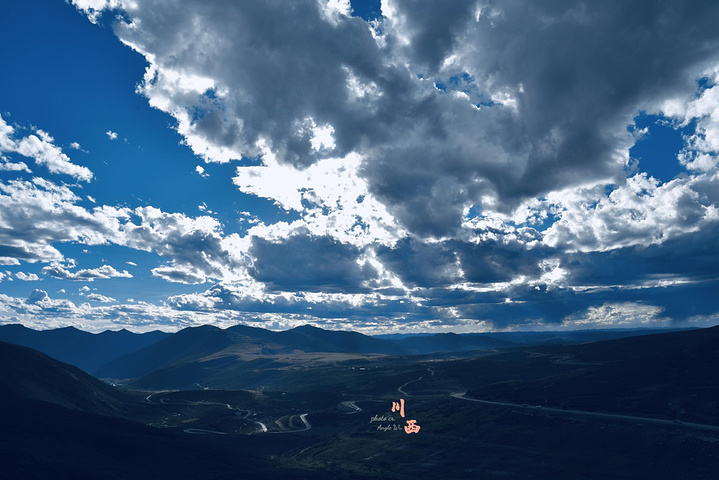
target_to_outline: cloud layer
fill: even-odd
[[[382,1],[382,16],[371,23],[353,15],[349,2],[316,0],[251,2],[188,1],[180,8],[170,0],[73,1],[92,22],[108,24],[118,39],[146,58],[148,67],[136,90],[152,106],[171,117],[184,142],[206,163],[235,163],[233,176],[221,179],[244,194],[267,200],[290,214],[284,222],[251,211],[252,225],[242,232],[232,232],[204,206],[202,217],[148,206],[82,206],[77,187],[31,171],[28,159],[49,172],[89,183],[93,172],[72,162],[42,129],[26,135],[0,118],[0,170],[17,176],[0,184],[0,257],[19,262],[41,262],[43,275],[68,281],[134,277],[109,265],[78,268],[57,247],[62,244],[109,245],[156,254],[159,262],[148,269],[151,276],[173,283],[202,286],[194,293],[177,293],[160,308],[183,315],[221,312],[229,318],[275,322],[331,322],[368,329],[468,329],[655,325],[679,321],[712,322],[719,308],[709,293],[718,283],[714,239],[719,223],[719,35],[717,2],[576,2],[557,0],[456,1],[441,5],[413,0]],[[653,158],[631,159],[630,150],[645,132],[635,126],[637,117],[654,114],[668,126],[687,132],[675,161],[683,173],[664,182],[650,175]],[[199,165],[189,173],[207,182],[219,180]],[[46,297],[30,304],[56,308]],[[6,300],[27,315],[27,304]],[[98,304],[114,298],[97,294]],[[671,297],[681,294],[686,306]]]

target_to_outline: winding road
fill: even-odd
[[[719,432],[719,426],[669,420],[618,414],[601,413],[578,410],[563,409],[551,407],[535,406],[505,402],[489,401],[470,398],[465,396],[467,392],[450,393],[452,397],[463,400],[492,405],[504,406],[541,412],[577,415],[618,420],[623,420],[638,423],[691,428]]]
[[[189,429],[184,429],[183,432],[191,434],[214,434],[225,435],[228,433],[224,432],[214,431],[202,429],[187,428]]]
[[[414,380],[409,381],[397,388],[398,391],[408,397],[411,397],[412,395],[403,390],[403,388],[412,383],[420,381],[423,377],[421,375],[420,377]]]
[[[355,411],[350,412],[346,412],[346,414],[354,414],[358,413],[362,411],[362,409],[355,404],[355,401],[344,401],[339,404],[341,405],[352,409]]]
[[[304,424],[306,428],[298,430],[293,430],[277,431],[267,432],[266,428],[262,431],[264,432],[274,434],[278,434],[295,433],[302,432],[311,429],[312,427],[308,420],[306,418],[308,414],[309,413],[305,413],[298,416]]]

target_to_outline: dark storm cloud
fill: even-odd
[[[397,273],[406,285],[427,287],[451,285],[461,280],[456,253],[442,243],[427,244],[410,238],[405,238],[392,247],[378,247],[377,252],[378,257],[386,267]]]
[[[379,259],[408,285],[426,288],[447,286],[464,282],[487,284],[511,281],[521,276],[537,278],[544,273],[539,262],[553,250],[540,245],[534,248],[528,248],[524,242],[516,241],[490,239],[479,242],[446,241],[429,243],[406,237],[392,247],[378,247],[377,254]]]
[[[474,244],[454,242],[452,245],[458,253],[466,281],[483,284],[484,283],[507,282],[521,276],[533,278],[538,278],[543,272],[540,266],[540,261],[549,249],[539,247],[535,249],[530,249],[520,242],[502,243],[495,240],[487,240],[478,244]]]
[[[664,185],[633,172],[628,154],[637,137],[627,129],[642,110],[660,113],[662,103],[671,98],[686,106],[697,91],[697,80],[719,63],[719,6],[716,2],[520,0],[431,2],[414,0],[387,1],[377,25],[329,10],[315,0],[244,2],[192,0],[180,7],[168,0],[142,0],[114,25],[117,36],[147,57],[150,67],[140,90],[154,106],[175,117],[178,130],[198,155],[219,162],[271,153],[282,167],[312,172],[311,165],[326,160],[341,169],[344,155],[357,152],[360,178],[341,178],[362,193],[357,197],[382,202],[399,227],[378,240],[349,235],[328,212],[344,205],[295,202],[306,210],[293,225],[269,225],[233,251],[217,224],[181,228],[188,220],[166,216],[143,219],[142,227],[124,229],[130,246],[156,249],[169,263],[152,271],[163,278],[192,284],[244,272],[261,285],[255,295],[217,287],[197,296],[172,296],[172,306],[186,310],[226,309],[268,313],[308,313],[323,318],[389,317],[399,324],[409,318],[440,321],[485,320],[498,327],[541,322],[556,324],[571,319],[673,315],[681,319],[713,314],[717,266],[718,179],[715,166]],[[287,206],[281,175],[277,175],[277,193],[253,180],[254,170],[245,174],[237,188]],[[336,171],[328,168],[285,183],[288,189],[307,194],[315,183],[330,184]],[[312,148],[317,127],[332,126],[334,147]],[[530,199],[537,210],[531,230],[515,209]],[[368,294],[363,301],[344,299],[309,300],[309,294]],[[713,138],[710,129],[686,143],[704,154],[716,152],[697,142]],[[310,234],[301,222],[321,217],[324,235]],[[707,109],[693,118],[712,116]],[[604,187],[614,183],[612,195]]]
[[[391,3],[392,16],[383,20],[384,44],[375,42],[363,19],[324,12],[319,2],[255,2],[239,5],[232,2],[196,2],[189,8],[177,9],[171,1],[138,2],[139,8],[127,11],[131,24],[117,23],[118,36],[154,59],[157,75],[147,79],[145,94],[181,121],[180,129],[199,154],[222,161],[228,160],[226,149],[249,156],[257,155],[256,140],[265,138],[284,161],[304,166],[328,154],[312,150],[310,118],[318,125],[333,125],[337,156],[355,150],[367,155],[364,172],[371,190],[415,233],[438,236],[457,229],[464,207],[481,202],[483,195],[494,194],[508,209],[524,199],[560,188],[623,175],[621,152],[632,144],[625,127],[639,110],[675,94],[691,95],[695,78],[716,58],[718,6],[714,3],[642,2],[505,1],[484,3],[477,22],[475,1],[451,1],[442,5],[406,0]],[[208,87],[179,88],[172,75],[209,79]],[[348,87],[351,77],[378,93],[358,96]],[[471,101],[451,94],[456,89],[470,92]],[[462,75],[466,85],[461,89],[449,85]],[[434,82],[449,84],[446,94],[435,89]],[[478,102],[491,106],[475,109]]]
[[[304,291],[343,292],[352,293],[369,291],[363,284],[375,278],[378,272],[368,263],[357,263],[361,253],[355,246],[342,243],[328,236],[297,235],[276,243],[255,237],[248,253],[255,259],[249,273],[255,280],[265,283],[273,290],[292,291]]]
[[[516,99],[517,115],[509,116],[481,112],[469,123],[454,121],[467,118],[430,108],[418,122],[437,123],[436,133],[416,138],[411,147],[391,149],[366,169],[373,189],[382,198],[391,199],[395,211],[414,231],[436,234],[458,223],[462,205],[478,201],[482,192],[496,192],[510,209],[517,201],[568,186],[622,175],[620,150],[629,146],[625,128],[637,112],[673,95],[690,95],[695,87],[695,79],[717,56],[719,6],[710,1],[700,5],[677,2],[492,2],[484,6],[478,23],[467,10],[475,2],[464,2],[464,9],[457,7],[428,14],[429,7],[422,2],[396,1],[399,19],[394,23],[411,39],[404,52],[419,73],[451,76],[469,72],[485,90],[506,91]],[[485,139],[488,117],[493,117],[495,143]],[[440,68],[442,60],[458,54],[455,67]],[[418,189],[402,189],[404,179],[418,179]],[[487,157],[500,161],[506,167],[502,172],[494,171]],[[471,139],[469,148],[457,148],[456,137]],[[420,195],[424,197],[428,207],[418,208]],[[484,188],[477,188],[483,179],[489,182]],[[436,43],[427,46],[429,38],[439,39]],[[451,193],[441,186],[452,183]],[[423,64],[429,72],[419,72]],[[496,143],[493,153],[486,151]]]
[[[299,165],[306,165],[321,157],[311,150],[309,132],[304,122],[309,116],[318,124],[344,125],[338,130],[336,154],[351,151],[372,125],[362,102],[349,101],[347,94],[347,67],[359,78],[380,79],[383,68],[379,49],[362,19],[335,15],[330,22],[317,1],[309,0],[290,2],[272,0],[260,2],[191,2],[180,8],[168,1],[140,2],[140,9],[128,13],[131,19],[141,21],[142,33],[124,24],[115,25],[118,35],[143,51],[157,56],[160,78],[168,69],[187,75],[197,75],[215,80],[214,87],[197,95],[188,95],[158,77],[146,84],[148,97],[157,92],[169,93],[171,100],[183,108],[196,113],[190,130],[203,141],[217,147],[225,147],[249,156],[260,154],[254,145],[261,137],[269,139],[285,161]],[[185,36],[187,40],[178,45],[178,36]]]
[[[579,286],[590,285],[653,285],[663,280],[669,283],[691,279],[699,281],[715,280],[719,278],[719,228],[715,224],[713,228],[686,234],[657,245],[635,246],[603,252],[569,253],[562,258],[560,266],[568,271],[567,284]]]

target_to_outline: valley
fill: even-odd
[[[680,478],[713,478],[719,457],[719,384],[716,358],[719,342],[719,328],[645,335],[578,344],[515,345],[498,349],[420,354],[341,352],[332,342],[318,347],[314,338],[304,338],[305,348],[259,342],[245,351],[216,330],[191,330],[171,343],[172,336],[137,351],[141,359],[151,355],[156,361],[155,369],[144,372],[129,354],[124,368],[136,369],[137,377],[94,379],[80,370],[23,347],[1,344],[13,364],[25,367],[0,383],[12,403],[8,408],[63,408],[75,415],[119,421],[129,430],[142,428],[192,449],[212,448],[256,466],[256,478],[277,478],[288,473],[297,478],[466,478],[481,474],[481,478],[595,478],[599,470],[608,478]],[[393,403],[402,401],[404,416],[392,409]],[[206,478],[222,478],[223,466]],[[113,448],[106,444],[103,455],[112,455]],[[420,427],[414,432],[405,430],[410,424]],[[673,359],[665,364],[657,363],[660,358]],[[63,443],[76,441],[68,434]],[[121,362],[113,363],[120,372]]]

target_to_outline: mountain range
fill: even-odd
[[[355,332],[326,330],[307,325],[280,332],[242,325],[221,329],[213,326],[189,327],[174,333],[157,331],[134,333],[126,330],[110,331],[94,334],[71,327],[37,331],[18,324],[0,325],[0,340],[32,348],[101,377],[127,378],[140,376],[161,367],[208,357],[218,358],[234,355],[263,357],[302,352],[317,352],[345,354],[409,355],[476,351],[548,343],[579,343],[647,334],[647,330],[616,330],[549,332],[498,332],[474,334],[441,333],[437,334],[398,336],[392,335],[368,336]]]
[[[28,328],[19,324],[0,325],[0,340],[15,344],[29,347],[40,351],[54,358],[75,366],[89,373],[93,372],[101,366],[121,356],[149,346],[172,335],[159,331],[153,331],[141,334],[130,332],[124,329],[117,331],[106,331],[96,334],[89,333],[73,327],[67,327],[40,331]]]
[[[205,326],[185,329],[113,360],[100,370],[125,374],[129,386],[153,388],[153,392],[128,390],[94,378],[82,370],[27,347],[0,342],[0,420],[0,459],[7,478],[175,478],[378,478],[464,478],[481,470],[489,478],[564,478],[562,471],[575,478],[714,478],[719,426],[719,327],[629,337],[587,343],[514,345],[464,354],[404,355],[394,353],[403,345],[349,332],[331,332],[306,326],[279,333],[239,326],[226,329]],[[416,436],[378,432],[368,417],[385,413],[399,396],[423,430]],[[274,386],[266,391],[219,390],[256,382]],[[188,386],[192,391],[158,391],[167,385]],[[611,462],[584,461],[608,457]]]

